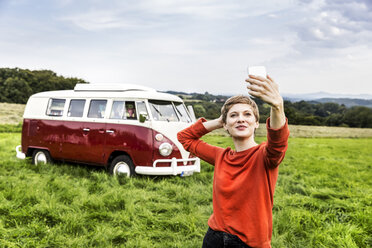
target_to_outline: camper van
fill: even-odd
[[[200,172],[200,159],[185,151],[177,139],[177,132],[189,126],[196,120],[191,106],[187,108],[179,96],[158,92],[153,89],[137,85],[119,84],[115,85],[97,84],[77,84],[73,90],[67,90],[43,92],[32,95],[29,99],[25,108],[21,144],[16,147],[17,157],[21,159],[32,157],[32,163],[36,165],[49,163],[55,160],[103,166],[112,174],[124,174],[129,177],[137,174],[154,175],[190,175],[195,172]]]

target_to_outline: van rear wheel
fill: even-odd
[[[52,163],[52,159],[48,151],[46,150],[34,150],[33,154],[32,155],[32,164],[36,165]]]
[[[128,177],[132,177],[136,175],[134,168],[134,165],[132,161],[129,156],[125,155],[119,155],[112,161],[110,166],[109,169],[109,173],[113,175],[122,175]]]

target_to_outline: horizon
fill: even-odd
[[[282,97],[285,99],[299,100],[297,99],[306,100],[312,100],[326,98],[336,98],[340,99],[342,98],[353,99],[368,100],[372,100],[372,94],[365,93],[357,94],[336,93],[332,93],[324,91],[319,91],[317,92],[312,92],[306,93],[302,92],[294,93],[281,92]],[[150,87],[143,85],[137,84],[137,85],[146,87],[154,89],[160,92],[168,92],[170,91],[183,93],[188,94],[203,94],[208,93],[217,96],[217,95],[226,96],[231,96],[241,94],[239,93],[215,93],[207,91],[201,92],[191,91],[187,92],[183,90],[176,90],[172,89],[164,90],[160,90],[154,87]],[[12,68],[7,67],[5,68],[0,68],[1,69],[14,69],[27,70],[34,71],[29,69],[16,67]],[[49,69],[39,69],[42,70],[50,71],[54,73],[58,76],[64,76],[57,73]],[[96,83],[86,82],[92,84],[106,84],[104,83]],[[120,83],[106,83],[109,84],[122,84]],[[247,93],[243,93],[243,95],[250,95]],[[73,76],[72,76],[69,78],[77,78]],[[38,71],[40,70],[35,70]]]
[[[308,98],[303,100],[311,99],[332,98],[339,99],[343,98],[350,99],[371,100],[372,100],[372,94],[337,94],[321,91],[323,92],[302,93],[288,93],[282,92],[281,95],[284,98],[292,99],[296,99],[296,95],[298,99],[299,99],[303,97],[307,97]],[[172,92],[170,91],[188,94],[205,94],[206,92],[186,92],[178,90],[167,90],[165,91],[160,91],[163,92]],[[233,96],[234,94],[223,93],[219,93],[213,94],[215,93],[208,92],[210,94],[216,96]],[[325,95],[327,96],[316,97],[320,95]],[[311,97],[313,96],[317,98],[315,98]]]
[[[305,92],[294,93],[280,92],[281,96],[285,99],[290,99],[295,100],[299,99],[304,100],[312,100],[326,98],[332,98],[339,99],[343,98],[352,99],[368,100],[372,100],[372,94],[364,93],[358,94],[336,93],[332,93],[324,91],[320,91],[316,92],[303,93]],[[137,85],[146,87],[154,89],[160,92],[170,92],[170,91],[183,93],[188,94],[203,94],[208,93],[217,96],[217,95],[226,96],[231,96],[236,95],[241,93],[215,93],[207,91],[201,92],[192,91],[187,92],[183,90],[176,90],[172,89],[164,90],[160,90],[153,87],[149,87],[144,85],[137,84]],[[13,67],[15,68],[2,68],[5,69],[16,69],[27,70],[34,71],[26,68]],[[44,70],[51,71],[58,76],[64,76],[57,73],[49,69],[39,69]],[[103,83],[96,83],[86,82],[92,84],[105,84]],[[106,83],[109,84],[122,84],[120,83]],[[243,95],[250,95],[247,93],[243,93]],[[74,79],[74,76],[69,77]],[[80,79],[82,78],[77,78]]]

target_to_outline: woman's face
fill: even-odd
[[[233,138],[247,138],[253,135],[256,127],[257,129],[259,124],[255,117],[251,106],[247,104],[234,104],[230,109],[227,114],[226,120],[226,124],[224,124],[224,127],[229,133]]]

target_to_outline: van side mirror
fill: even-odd
[[[140,123],[144,123],[146,121],[147,117],[147,115],[145,114],[140,114],[139,119]]]

